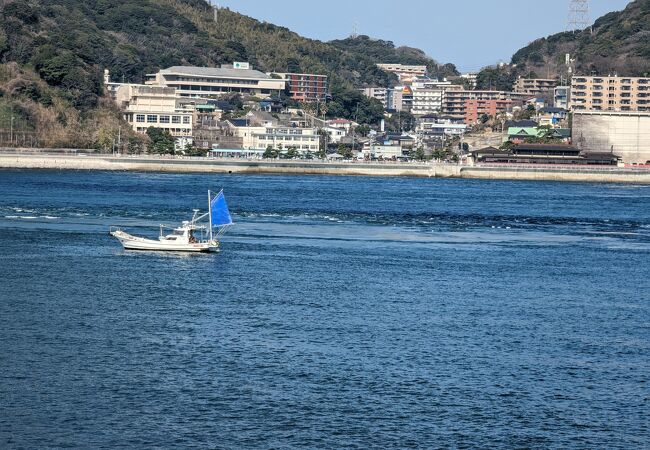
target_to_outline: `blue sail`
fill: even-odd
[[[233,224],[232,218],[229,211],[224,194],[221,191],[215,198],[211,200],[210,208],[211,210],[211,225],[214,227],[229,225]]]

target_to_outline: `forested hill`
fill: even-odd
[[[354,88],[370,85],[386,86],[396,81],[395,77],[378,69],[375,64],[386,61],[383,54],[367,53],[365,46],[343,45],[344,41],[329,43],[304,38],[286,28],[259,21],[226,9],[219,9],[218,23],[214,22],[211,8],[205,0],[0,0],[0,128],[4,126],[9,108],[23,126],[49,128],[56,143],[62,145],[70,141],[66,129],[79,128],[91,118],[94,125],[118,114],[102,101],[102,70],[108,67],[114,79],[129,82],[142,82],[144,74],[175,65],[216,66],[234,61],[248,61],[262,71],[325,73],[330,75],[334,99],[332,111],[347,114],[350,105],[362,102],[362,112],[369,110],[367,121],[377,120],[377,112]],[[438,64],[417,50],[396,50],[392,43],[381,41],[391,59],[387,62],[404,63],[423,61],[434,69]],[[449,72],[455,69],[450,66],[440,66]],[[373,43],[371,39],[364,37],[364,43]]]
[[[517,76],[559,77],[566,74],[565,56],[568,52],[574,60],[575,74],[586,74],[595,73],[601,75],[616,73],[623,76],[650,76],[650,0],[634,0],[624,10],[609,13],[596,20],[591,28],[578,32],[564,32],[536,40],[514,54],[511,63],[517,67],[505,67],[501,70],[490,68],[483,70],[479,76],[479,87],[483,88],[492,87],[509,89]]]

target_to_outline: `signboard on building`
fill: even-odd
[[[250,64],[247,62],[233,62],[233,68],[236,69],[249,70],[250,68]]]

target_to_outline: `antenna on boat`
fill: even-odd
[[[208,190],[208,196],[209,214],[208,213],[209,220],[209,231],[210,241],[214,240],[213,239],[212,215],[212,203],[211,192],[212,191]]]

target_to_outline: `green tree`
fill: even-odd
[[[263,154],[263,158],[266,159],[274,159],[278,157],[278,151],[274,149],[271,145],[268,145]]]
[[[367,137],[371,130],[370,126],[366,125],[367,124],[363,124],[356,127],[355,132],[364,137]]]
[[[206,156],[207,152],[206,150],[198,148],[194,143],[186,145],[186,146],[183,152],[185,155],[197,157],[198,156]]]
[[[338,149],[338,153],[344,157],[344,158],[349,159],[353,157],[353,152],[352,148],[343,144],[339,144]]]
[[[113,131],[103,126],[99,131],[97,137],[96,143],[96,147],[102,151],[107,152],[111,151],[114,140],[114,135]]]
[[[426,155],[423,147],[420,146],[414,151],[413,158],[414,159],[419,161],[423,161],[424,160]]]
[[[149,152],[157,154],[175,154],[174,139],[169,132],[170,131],[152,127],[149,127],[146,133],[150,137],[151,143],[149,147]]]
[[[299,154],[298,150],[294,147],[290,147],[285,155],[285,158],[288,159],[293,159],[298,157],[299,155]]]

